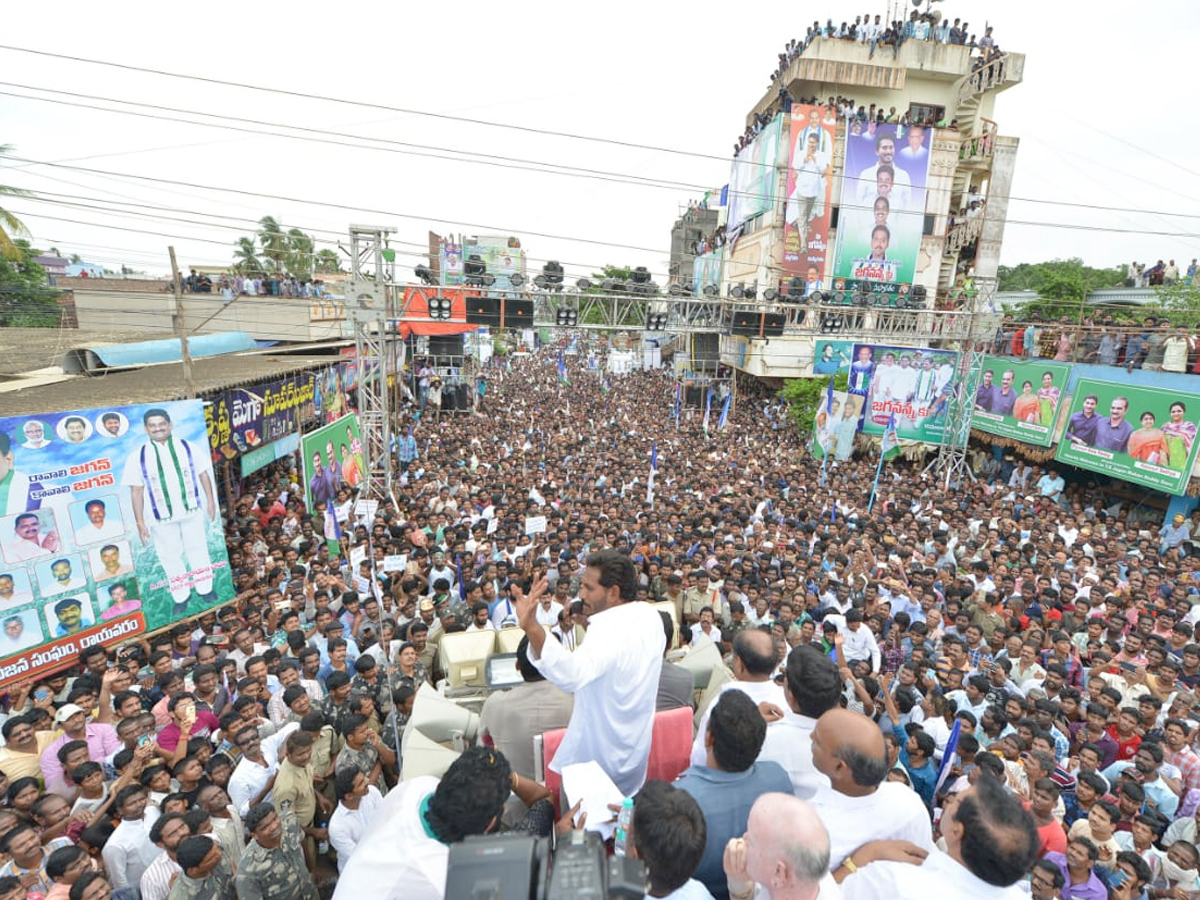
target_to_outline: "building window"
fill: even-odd
[[[911,104],[908,113],[910,123],[919,124],[935,125],[945,117],[945,106]]]

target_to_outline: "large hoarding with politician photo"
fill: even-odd
[[[881,345],[856,344],[849,372],[849,393],[862,398],[864,411],[861,431],[865,434],[882,435],[891,416],[895,415],[897,436],[901,439],[940,444],[944,440],[950,399],[954,390],[958,354],[954,351]]]
[[[365,461],[357,416],[350,414],[302,436],[301,451],[304,467],[306,505],[310,512],[317,512],[318,508],[337,502],[339,493],[344,489],[358,488],[366,478]]]
[[[1069,417],[1055,454],[1059,461],[1171,494],[1182,495],[1195,462],[1197,423],[1200,418],[1200,395],[1081,378],[1074,387]]]
[[[973,397],[972,427],[988,433],[1037,446],[1050,447],[1060,402],[1064,397],[1070,371],[1069,365],[1050,362],[1024,362],[1008,358],[985,357],[983,369]]]
[[[0,684],[59,669],[84,647],[95,643],[112,644],[200,612],[234,596],[202,402],[194,400],[60,412],[0,419]]]
[[[847,137],[832,279],[833,290],[864,290],[880,293],[899,293],[914,281],[922,236],[932,135],[932,130],[918,125],[905,126],[889,123],[863,123],[852,121]]]
[[[776,198],[776,167],[778,159],[782,119],[781,115],[773,118],[748,145],[738,152],[733,161],[731,169],[726,227],[729,234],[733,234],[748,220],[764,212],[771,207]]]
[[[785,278],[800,277],[805,281],[805,296],[822,289],[829,246],[829,233],[833,195],[832,163],[836,146],[837,117],[821,105],[793,104],[791,112],[790,148],[785,215],[783,259],[782,268]]]

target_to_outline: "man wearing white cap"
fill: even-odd
[[[74,703],[67,703],[58,710],[55,716],[55,722],[64,732],[48,745],[41,755],[41,767],[47,791],[72,799],[75,789],[66,784],[63,777],[63,765],[58,756],[59,749],[70,741],[81,740],[88,744],[89,757],[92,761],[101,762],[123,748],[123,744],[112,725],[90,722],[84,709]]]

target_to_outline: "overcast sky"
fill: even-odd
[[[796,4],[750,0],[733,4],[613,2],[583,6],[546,3],[378,4],[378,15],[365,15],[363,5],[208,2],[175,6],[129,0],[110,5],[69,1],[48,11],[26,3],[6,8],[2,44],[407,109],[410,113],[249,91],[0,49],[0,143],[13,144],[18,157],[101,172],[10,162],[0,182],[49,194],[59,203],[9,198],[42,249],[53,245],[94,262],[161,273],[168,268],[166,245],[175,243],[181,264],[228,264],[234,239],[267,213],[333,243],[351,223],[392,225],[405,279],[427,242],[427,232],[515,234],[521,238],[534,267],[558,258],[572,277],[613,264],[645,265],[665,280],[671,225],[688,200],[728,181],[731,149],[749,108],[763,96],[779,50],[813,18]],[[1025,82],[1000,96],[995,112],[1001,132],[1021,138],[1003,264],[1079,255],[1095,266],[1174,257],[1181,265],[1200,253],[1200,162],[1195,162],[1195,100],[1190,63],[1200,30],[1193,0],[1157,0],[1152,4],[946,0],[937,8],[969,20],[978,33],[989,16],[1001,48],[1027,53]],[[261,135],[64,105],[61,101],[113,109],[116,99],[173,108],[187,113],[119,106],[149,114],[194,120],[201,112],[261,121],[237,128],[276,131],[284,124],[310,129],[306,137],[355,145],[374,137],[373,150]],[[826,0],[821,19],[887,12],[885,4]],[[602,139],[586,140],[491,127],[485,121]],[[529,171],[529,160],[583,170],[569,174]],[[488,155],[487,161],[446,160],[446,150]],[[649,145],[669,152],[619,147],[614,141]],[[269,199],[211,189],[233,189],[289,199]],[[1029,200],[1112,207],[1084,209]],[[47,93],[44,89],[90,95],[101,100]]]

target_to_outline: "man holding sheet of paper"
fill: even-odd
[[[529,638],[529,658],[550,683],[575,696],[574,709],[567,732],[549,768],[559,773],[570,764],[594,760],[602,767],[625,796],[632,796],[644,782],[652,736],[660,663],[666,642],[658,613],[650,604],[636,601],[637,572],[629,557],[611,549],[589,555],[578,595],[591,610],[587,638],[574,652],[568,651],[537,622],[536,612],[548,585],[544,577],[537,580],[527,595],[514,585],[519,623]]]

